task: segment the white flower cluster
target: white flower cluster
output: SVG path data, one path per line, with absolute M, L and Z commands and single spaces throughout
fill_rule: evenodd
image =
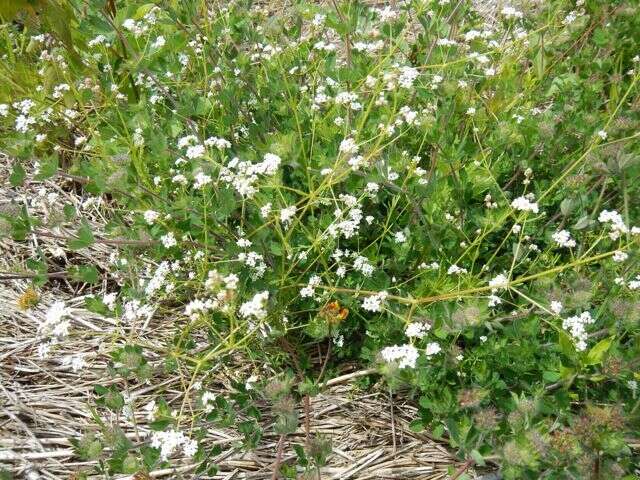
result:
M 269 291 L 264 291 L 254 295 L 254 297 L 249 301 L 244 303 L 240 306 L 239 313 L 241 317 L 246 318 L 254 317 L 259 320 L 264 319 L 268 313 L 265 308 L 269 297 Z
M 65 356 L 62 360 L 62 365 L 66 367 L 70 367 L 73 371 L 73 372 L 77 372 L 81 370 L 86 366 L 86 362 L 84 357 L 81 353 L 76 355 L 69 355 Z
M 409 338 L 420 338 L 420 339 L 424 338 L 431 329 L 431 325 L 427 323 L 419 322 L 412 322 L 407 325 L 405 329 L 405 335 Z
M 520 11 L 511 6 L 504 6 L 500 12 L 505 18 L 510 19 L 522 19 L 524 14 Z
M 426 357 L 430 357 L 441 352 L 441 348 L 439 344 L 436 342 L 431 342 L 426 346 L 425 353 Z
M 304 298 L 312 297 L 315 293 L 315 288 L 321 283 L 321 279 L 318 275 L 314 275 L 310 277 L 307 286 L 303 287 L 300 292 L 301 297 Z
M 509 281 L 506 275 L 502 274 L 498 274 L 498 275 L 489 281 L 488 283 L 491 288 L 491 291 L 495 293 L 499 290 L 508 288 Z
M 177 245 L 177 241 L 173 233 L 172 232 L 168 232 L 168 233 L 162 236 L 161 236 L 160 240 L 162 244 L 165 248 L 170 248 Z
M 212 177 L 200 171 L 194 177 L 193 188 L 197 190 L 202 189 L 206 185 L 210 184 L 212 181 Z M 174 183 L 182 183 L 186 182 L 186 177 L 183 182 L 182 178 L 185 178 L 179 175 L 178 175 L 173 178 Z
M 132 33 L 137 37 L 147 33 L 153 25 L 155 25 L 157 21 L 157 14 L 160 10 L 160 7 L 154 6 L 145 14 L 141 20 L 137 21 L 131 18 L 125 19 L 122 24 L 122 27 Z
M 201 397 L 201 401 L 204 408 L 205 413 L 209 413 L 214 409 L 214 405 L 213 404 L 215 401 L 217 397 L 214 393 L 209 391 L 205 391 L 202 395 Z
M 252 271 L 252 275 L 251 275 L 253 279 L 261 278 L 267 270 L 267 266 L 262 255 L 256 252 L 241 252 L 238 256 L 238 260 L 242 263 L 249 267 Z
M 297 209 L 298 208 L 294 205 L 287 207 L 280 210 L 280 221 L 285 227 L 286 228 L 290 225 L 291 221 L 295 215 Z
M 164 261 L 159 264 L 157 268 L 151 277 L 146 283 L 145 288 L 145 294 L 150 297 L 157 291 L 165 285 L 167 275 L 172 271 L 172 266 L 169 261 Z M 170 292 L 173 288 L 173 284 L 168 284 L 166 287 L 166 291 Z M 179 263 L 175 266 L 178 267 Z
M 239 158 L 235 157 L 229 162 L 227 166 L 221 169 L 220 179 L 226 183 L 230 184 L 238 193 L 244 197 L 251 198 L 258 190 L 255 185 L 259 178 L 259 175 L 274 176 L 281 162 L 281 157 L 271 153 L 266 153 L 261 163 L 254 164 L 249 161 L 241 161 Z
M 45 338 L 51 337 L 49 341 L 38 345 L 38 354 L 40 358 L 46 358 L 52 345 L 68 335 L 70 324 L 68 317 L 71 311 L 65 305 L 63 301 L 55 301 L 48 309 L 45 315 L 45 320 L 38 327 L 37 334 Z
M 215 299 L 208 298 L 204 299 L 196 298 L 188 303 L 185 308 L 185 314 L 192 320 L 196 320 L 200 314 L 206 313 L 217 309 L 220 303 Z
M 383 8 L 378 8 L 374 9 L 375 13 L 379 16 L 381 22 L 387 22 L 392 21 L 398 18 L 398 12 L 392 9 L 392 7 L 387 5 Z
M 587 335 L 586 326 L 595 323 L 595 321 L 589 312 L 584 312 L 579 315 L 573 316 L 563 320 L 562 328 L 570 333 L 574 340 L 578 351 L 584 351 L 587 347 Z
M 226 139 L 213 136 L 205 140 L 204 143 L 207 146 L 214 146 L 218 149 L 220 150 L 224 150 L 231 147 L 231 143 L 227 140 Z
M 576 241 L 571 238 L 571 233 L 566 230 L 561 230 L 552 234 L 552 239 L 561 247 L 572 248 L 576 246 Z
M 419 355 L 417 348 L 410 344 L 406 344 L 400 346 L 396 345 L 385 347 L 380 353 L 383 360 L 388 363 L 398 362 L 398 368 L 415 368 L 417 359 L 418 359 Z
M 174 430 L 169 430 L 165 431 L 153 432 L 151 439 L 151 447 L 159 449 L 161 459 L 166 461 L 180 446 L 187 457 L 191 457 L 197 452 L 198 446 L 197 441 L 190 439 L 182 432 Z
M 152 210 L 146 210 L 143 215 L 145 222 L 149 225 L 153 225 L 155 222 L 160 216 L 161 215 L 157 212 Z
M 617 211 L 613 210 L 614 211 L 603 210 L 599 215 L 598 220 L 602 223 L 609 224 L 611 231 L 608 236 L 613 240 L 617 240 L 621 234 L 625 234 L 629 231 L 621 216 Z
M 346 138 L 341 141 L 339 148 L 339 152 L 349 155 L 355 154 L 358 152 L 359 148 L 357 144 L 354 139 L 350 138 Z
M 612 256 L 612 260 L 617 263 L 625 262 L 628 258 L 628 253 L 618 250 L 617 249 Z
M 230 307 L 229 302 L 238 286 L 239 278 L 236 274 L 229 274 L 224 276 L 216 270 L 211 270 L 208 273 L 204 288 L 215 293 L 215 298 L 196 298 L 188 303 L 185 308 L 185 314 L 192 320 L 196 320 L 200 314 L 216 310 L 227 311 Z
M 640 289 L 640 275 L 637 275 L 636 277 L 627 284 L 627 287 L 632 290 L 636 290 Z
M 139 300 L 135 299 L 124 303 L 123 317 L 126 321 L 131 322 L 139 319 L 143 319 L 147 321 L 151 319 L 156 309 L 150 305 L 142 304 Z
M 400 68 L 400 72 L 398 78 L 398 84 L 403 88 L 408 89 L 412 88 L 415 81 L 419 75 L 419 71 L 416 68 L 405 66 Z
M 515 199 L 511 202 L 511 207 L 519 211 L 527 211 L 538 214 L 539 210 L 539 207 L 537 203 L 533 201 L 533 194 L 529 194 L 526 196 L 522 196 Z
M 365 310 L 373 312 L 380 312 L 382 309 L 382 305 L 388 296 L 387 292 L 383 291 L 374 295 L 367 297 L 363 300 L 362 306 Z
M 368 258 L 360 255 L 357 255 L 354 261 L 353 266 L 354 270 L 360 272 L 366 277 L 370 277 L 374 272 L 375 268 L 370 262 Z
M 464 274 L 468 273 L 467 269 L 459 266 L 455 264 L 453 264 L 448 268 L 447 273 L 447 274 L 451 275 L 455 275 Z
M 554 314 L 559 315 L 563 309 L 563 304 L 559 301 L 555 300 L 550 302 L 550 309 Z

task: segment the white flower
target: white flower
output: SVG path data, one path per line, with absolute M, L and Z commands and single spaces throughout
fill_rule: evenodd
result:
M 405 335 L 409 338 L 424 338 L 427 334 L 431 327 L 429 324 L 420 322 L 413 322 L 408 324 L 405 330 Z
M 512 201 L 511 205 L 515 210 L 524 211 L 529 211 L 535 213 L 539 213 L 539 207 L 537 203 L 533 202 L 526 197 L 522 196 L 517 198 Z
M 365 298 L 362 304 L 362 306 L 365 310 L 373 312 L 380 312 L 382 309 L 382 304 L 385 300 L 388 294 L 383 291 L 371 296 Z
M 415 368 L 416 362 L 419 356 L 419 352 L 413 345 L 405 344 L 406 345 L 397 346 L 397 345 L 386 347 L 380 352 L 383 360 L 388 363 L 398 362 L 398 368 Z
M 277 155 L 270 153 L 266 153 L 263 158 L 263 162 L 257 165 L 260 167 L 256 170 L 265 175 L 271 176 L 275 174 L 281 163 L 281 158 Z
M 37 350 L 38 358 L 40 359 L 44 359 L 48 357 L 52 344 L 50 343 L 41 343 L 40 345 L 39 343 Z
M 488 296 L 488 305 L 489 307 L 493 307 L 502 303 L 502 302 L 501 298 L 494 294 L 492 294 Z
M 602 223 L 608 223 L 611 229 L 609 236 L 612 240 L 617 240 L 622 233 L 627 233 L 629 230 L 625 224 L 621 215 L 617 211 L 613 210 L 613 211 L 604 210 L 599 214 L 598 220 Z
M 151 447 L 159 449 L 161 459 L 166 461 L 179 447 L 182 447 L 184 454 L 190 457 L 194 455 L 197 450 L 197 442 L 188 438 L 183 432 L 179 432 L 175 430 L 169 430 L 167 431 L 157 431 L 152 433 L 151 438 Z
M 194 180 L 193 188 L 196 189 L 200 189 L 204 186 L 212 182 L 212 180 L 211 176 L 207 175 L 202 172 L 200 172 L 195 175 Z
M 161 215 L 157 212 L 152 210 L 146 210 L 143 215 L 145 220 L 147 224 L 152 225 L 160 216 Z
M 186 440 L 183 444 L 183 451 L 186 457 L 193 457 L 197 451 L 198 449 L 198 444 L 196 440 L 188 439 L 190 440 Z
M 589 312 L 584 312 L 579 315 L 573 316 L 568 318 L 563 321 L 562 328 L 568 331 L 573 338 L 576 344 L 576 349 L 579 351 L 584 351 L 587 347 L 587 337 L 586 326 L 595 323 L 595 321 Z
M 372 275 L 374 271 L 374 267 L 373 266 L 366 257 L 362 256 L 357 256 L 354 262 L 353 266 L 354 270 L 358 271 L 364 275 L 364 276 L 368 277 Z
M 441 350 L 441 348 L 439 344 L 435 342 L 431 342 L 426 346 L 425 355 L 429 357 L 439 353 Z
M 260 214 L 262 218 L 267 218 L 272 208 L 272 204 L 270 202 L 261 207 L 260 210 Z
M 563 230 L 556 232 L 552 235 L 552 239 L 561 247 L 572 248 L 576 246 L 575 240 L 571 238 L 571 233 L 566 230 Z
M 618 263 L 623 262 L 628 259 L 628 253 L 618 250 L 619 251 L 615 251 L 612 257 L 613 261 Z
M 608 136 L 607 132 L 605 130 L 601 130 L 597 132 L 597 134 L 602 140 L 606 140 Z
M 265 307 L 269 297 L 269 291 L 264 291 L 254 295 L 254 297 L 249 301 L 244 303 L 240 306 L 239 313 L 241 317 L 245 318 L 254 317 L 259 320 L 265 318 L 267 314 Z
M 315 293 L 315 288 L 321 283 L 321 279 L 318 275 L 314 275 L 310 277 L 307 286 L 303 287 L 300 292 L 301 297 L 305 298 L 312 297 Z
M 190 159 L 194 159 L 203 157 L 206 151 L 205 146 L 201 145 L 196 145 L 188 146 L 185 156 Z
M 296 206 L 291 206 L 280 210 L 280 221 L 286 226 L 290 225 L 291 220 L 294 216 L 297 209 Z
M 45 320 L 38 328 L 38 333 L 45 336 L 63 337 L 67 336 L 70 325 L 70 321 L 66 317 L 70 315 L 70 310 L 65 306 L 64 302 L 56 301 L 50 306 L 45 315 Z M 45 349 L 47 353 L 49 349 Z
M 467 273 L 467 269 L 457 266 L 459 265 L 453 264 L 448 268 L 447 273 L 447 274 L 451 275 L 460 274 L 465 274 Z
M 500 12 L 501 14 L 507 18 L 513 18 L 520 19 L 523 17 L 523 13 L 510 6 L 504 6 Z
M 204 142 L 206 146 L 214 146 L 220 150 L 224 150 L 231 147 L 231 143 L 227 140 L 223 138 L 215 137 L 211 137 L 207 139 Z
M 395 20 L 398 16 L 398 12 L 394 10 L 393 10 L 391 6 L 386 6 L 383 8 L 379 8 L 374 10 L 379 15 L 381 23 L 382 22 L 387 22 L 393 20 Z
M 401 231 L 399 231 L 394 234 L 394 241 L 397 243 L 401 244 L 406 242 L 407 240 L 406 235 Z
M 114 310 L 116 302 L 117 294 L 118 293 L 113 292 L 112 293 L 106 294 L 103 297 L 102 302 L 106 305 L 109 310 Z
M 501 289 L 506 289 L 508 286 L 509 281 L 507 277 L 503 274 L 500 274 L 495 277 L 489 281 L 489 285 L 493 291 L 491 292 L 495 292 Z
M 177 245 L 177 242 L 173 233 L 169 232 L 161 237 L 160 239 L 162 244 L 165 248 L 170 248 Z
M 557 301 L 552 301 L 550 304 L 550 309 L 554 314 L 559 315 L 563 309 L 563 306 L 561 302 Z
M 123 318 L 128 322 L 132 322 L 138 319 L 143 319 L 148 320 L 152 317 L 154 312 L 154 308 L 150 305 L 143 304 L 138 300 L 132 300 L 125 303 L 124 304 Z
M 354 154 L 358 152 L 359 148 L 355 141 L 351 138 L 347 138 L 343 140 L 342 140 L 339 147 L 339 151 L 346 154 Z
M 416 68 L 410 67 L 405 66 L 400 69 L 400 74 L 398 78 L 398 83 L 402 88 L 409 89 L 412 87 L 415 80 L 418 76 L 419 72 Z
M 164 36 L 158 36 L 154 42 L 152 44 L 152 48 L 159 48 L 163 47 L 166 43 Z

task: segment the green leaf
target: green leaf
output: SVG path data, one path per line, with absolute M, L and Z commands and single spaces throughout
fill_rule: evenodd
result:
M 12 172 L 9 177 L 10 184 L 15 187 L 20 186 L 23 184 L 26 177 L 26 173 L 24 169 L 20 163 L 17 162 L 13 164 Z
M 65 220 L 67 221 L 71 221 L 76 215 L 76 211 L 75 207 L 71 204 L 65 204 L 63 208 L 63 212 L 65 216 Z
M 563 332 L 559 332 L 559 346 L 562 353 L 568 357 L 573 358 L 575 355 L 576 350 L 573 342 L 567 333 Z
M 97 283 L 99 279 L 99 275 L 98 271 L 95 266 L 91 265 L 81 265 L 77 266 L 73 266 L 68 269 L 72 279 L 78 282 L 91 283 Z
M 535 73 L 539 80 L 543 80 L 545 71 L 545 62 L 543 37 L 541 35 L 540 40 L 540 47 L 536 56 L 534 60 Z
M 58 169 L 58 158 L 53 156 L 45 161 L 40 161 L 39 171 L 35 178 L 37 180 L 43 180 L 51 177 L 57 173 Z
M 589 351 L 586 356 L 584 364 L 587 365 L 593 365 L 597 364 L 601 362 L 604 355 L 610 348 L 615 337 L 610 337 L 600 341 L 593 347 Z
M 79 250 L 88 247 L 93 244 L 95 240 L 90 227 L 85 221 L 79 229 L 76 234 L 76 238 L 69 240 L 67 245 L 69 249 L 74 250 Z
M 421 419 L 414 419 L 414 420 L 410 422 L 409 427 L 411 431 L 418 433 L 423 431 L 424 427 L 423 423 Z
M 479 451 L 474 449 L 470 453 L 471 456 L 476 463 L 476 464 L 480 466 L 484 466 L 485 465 L 485 461 L 482 455 Z
M 544 371 L 543 374 L 543 379 L 546 381 L 550 382 L 554 382 L 558 381 L 561 377 L 561 376 L 560 372 L 554 371 Z

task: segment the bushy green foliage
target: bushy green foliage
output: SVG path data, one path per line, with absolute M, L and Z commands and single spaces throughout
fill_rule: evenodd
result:
M 55 205 L 49 218 L 32 218 L 25 209 L 4 217 L 7 230 L 18 240 L 47 227 L 63 226 L 75 232 L 67 241 L 72 251 L 106 240 L 120 248 L 110 273 L 83 266 L 71 271 L 76 281 L 96 281 L 101 274 L 118 280 L 121 287 L 106 299 L 88 299 L 88 307 L 120 320 L 127 339 L 155 315 L 179 311 L 174 338 L 168 339 L 162 365 L 150 365 L 141 346 L 122 346 L 113 352 L 110 372 L 124 384 L 153 378 L 154 369 L 190 368 L 186 398 L 200 398 L 200 418 L 239 428 L 249 449 L 261 440 L 254 400 L 272 403 L 277 433 L 285 435 L 298 428 L 295 404 L 318 389 L 347 360 L 377 366 L 390 386 L 416 398 L 420 408 L 412 427 L 446 437 L 462 458 L 500 464 L 504 478 L 631 478 L 638 456 L 627 444 L 637 435 L 639 418 L 640 278 L 638 268 L 640 148 L 640 8 L 633 1 L 519 2 L 483 18 L 468 1 L 410 1 L 377 10 L 355 2 L 339 2 L 333 8 L 300 2 L 276 14 L 244 1 L 217 7 L 206 1 L 72 2 L 68 30 L 26 21 L 34 12 L 22 11 L 1 30 L 0 132 L 4 149 L 14 160 L 10 181 L 14 186 L 63 173 L 114 209 L 106 239 L 98 236 L 71 206 Z M 237 352 L 283 371 L 283 381 L 258 378 L 224 397 L 203 397 L 206 372 Z M 124 438 L 104 473 L 151 469 L 168 460 L 160 438 L 143 452 Z M 186 432 L 198 440 L 198 422 L 185 420 L 185 409 L 172 413 L 160 399 L 149 408 L 159 432 Z M 320 437 L 296 452 L 302 468 L 324 466 L 331 442 Z M 96 405 L 116 412 L 127 407 L 126 390 L 96 386 Z M 102 442 L 90 434 L 77 447 L 88 459 L 103 456 Z M 34 259 L 33 269 L 42 284 L 50 259 Z M 194 453 L 206 470 L 212 453 L 200 446 Z M 312 363 L 319 344 L 329 359 L 324 367 Z

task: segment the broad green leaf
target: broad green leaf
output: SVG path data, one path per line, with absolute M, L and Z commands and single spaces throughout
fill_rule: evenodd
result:
M 485 465 L 485 461 L 482 455 L 479 451 L 474 449 L 470 453 L 471 456 L 476 463 L 476 464 L 480 466 L 484 466 Z
M 597 364 L 601 362 L 604 355 L 610 348 L 615 337 L 610 337 L 600 341 L 593 347 L 589 350 L 586 356 L 584 363 L 586 365 L 593 365 Z
M 56 156 L 52 156 L 45 160 L 41 161 L 38 174 L 35 177 L 36 180 L 43 180 L 51 177 L 57 173 L 58 169 L 58 160 Z
M 68 241 L 67 245 L 69 249 L 74 250 L 79 250 L 88 247 L 93 244 L 95 240 L 90 227 L 85 221 L 79 229 L 76 234 L 76 238 Z
M 99 275 L 98 271 L 95 266 L 91 265 L 80 265 L 71 267 L 68 270 L 73 280 L 80 282 L 89 283 L 97 283 L 99 279 Z
M 12 172 L 9 177 L 10 184 L 15 187 L 20 186 L 23 184 L 26 177 L 26 173 L 24 169 L 20 163 L 15 162 L 12 169 Z

